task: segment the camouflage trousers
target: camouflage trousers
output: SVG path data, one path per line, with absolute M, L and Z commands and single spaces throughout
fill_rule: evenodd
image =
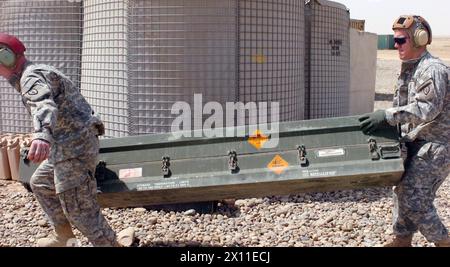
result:
M 426 143 L 420 142 L 407 143 L 408 153 L 405 163 L 405 172 L 400 183 L 394 188 L 394 209 L 393 213 L 394 227 L 394 234 L 398 236 L 404 236 L 413 234 L 419 230 L 429 242 L 438 242 L 448 237 L 448 231 L 438 216 L 437 211 L 433 203 L 435 199 L 437 191 L 450 172 L 450 160 L 448 156 L 450 152 L 449 146 L 430 142 Z
M 64 161 L 54 165 L 45 160 L 36 171 L 30 181 L 31 187 L 37 199 L 52 225 L 63 225 L 69 223 L 80 231 L 95 246 L 114 246 L 116 243 L 116 235 L 102 214 L 96 198 L 97 192 L 96 181 L 94 177 L 96 157 L 90 156 L 84 159 L 77 158 Z M 76 179 L 80 181 L 79 185 L 60 193 L 56 193 L 55 186 L 55 181 L 65 180 Z

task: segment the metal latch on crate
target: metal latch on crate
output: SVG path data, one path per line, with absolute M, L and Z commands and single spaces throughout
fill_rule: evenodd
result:
M 372 160 L 379 160 L 380 158 L 380 154 L 378 152 L 378 148 L 376 140 L 372 138 L 371 137 L 368 141 L 369 145 L 369 150 L 371 157 Z
M 297 146 L 299 162 L 302 167 L 304 167 L 308 166 L 308 160 L 306 156 L 307 155 L 306 148 L 304 145 L 299 145 L 301 146 Z
M 234 174 L 238 172 L 239 172 L 239 167 L 237 162 L 238 162 L 237 156 L 237 152 L 233 150 L 228 152 L 229 160 L 228 162 L 229 170 Z
M 392 145 L 382 145 L 378 146 L 376 140 L 372 138 L 368 140 L 369 144 L 369 149 L 371 156 L 372 160 L 387 159 L 393 158 L 397 158 L 401 157 L 401 150 L 398 144 Z
M 401 150 L 399 145 L 397 144 L 395 145 L 384 145 L 380 146 L 380 151 L 381 157 L 382 159 L 399 158 L 401 157 Z
M 162 173 L 164 178 L 169 178 L 171 175 L 172 174 L 170 168 L 170 157 L 168 156 L 163 156 L 162 159 Z

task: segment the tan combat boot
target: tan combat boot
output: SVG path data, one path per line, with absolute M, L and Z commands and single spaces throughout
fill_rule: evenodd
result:
M 413 235 L 408 235 L 406 236 L 395 236 L 395 238 L 391 242 L 386 244 L 384 247 L 412 247 L 412 241 Z
M 445 239 L 434 243 L 436 247 L 450 247 L 450 237 L 448 237 Z
M 37 246 L 40 247 L 66 247 L 67 241 L 70 239 L 74 239 L 75 237 L 72 231 L 72 228 L 70 224 L 66 224 L 64 225 L 60 225 L 53 227 L 55 228 L 55 232 L 52 237 L 42 238 L 37 241 Z

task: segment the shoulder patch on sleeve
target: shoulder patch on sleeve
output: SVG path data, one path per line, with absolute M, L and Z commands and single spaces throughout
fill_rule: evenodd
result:
M 27 100 L 35 102 L 43 99 L 51 97 L 52 93 L 51 89 L 46 82 L 45 78 L 41 75 L 34 69 L 28 69 L 24 74 L 21 80 L 21 89 L 22 97 Z
M 35 83 L 33 87 L 23 94 L 23 97 L 29 100 L 34 102 L 37 101 L 51 97 L 51 91 L 49 87 L 40 83 Z
M 430 85 L 433 85 L 433 79 L 429 78 L 430 79 L 419 81 L 417 88 L 418 87 L 417 91 L 418 93 L 424 91 L 425 94 L 427 94 L 429 93 Z
M 425 100 L 425 101 L 433 99 L 436 95 L 434 86 L 434 82 L 431 78 L 418 84 L 417 94 L 416 98 L 420 100 Z
M 22 94 L 23 94 L 27 93 L 30 89 L 34 87 L 35 84 L 39 82 L 39 77 L 35 77 L 33 76 L 31 77 L 27 77 L 23 82 L 21 85 Z

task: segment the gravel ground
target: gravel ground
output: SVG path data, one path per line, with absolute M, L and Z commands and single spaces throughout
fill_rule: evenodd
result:
M 275 246 L 317 247 L 323 246 L 362 247 L 382 246 L 389 238 L 392 233 L 391 225 L 392 195 L 391 188 L 376 188 L 361 190 L 271 197 L 254 199 L 237 200 L 234 205 L 220 203 L 217 211 L 212 214 L 200 214 L 193 210 L 178 212 L 166 212 L 141 208 L 127 209 L 103 209 L 104 214 L 114 229 L 118 232 L 129 227 L 135 227 L 137 239 L 135 246 L 179 247 L 190 246 L 225 246 L 229 247 L 242 246 L 258 247 Z M 33 195 L 29 193 L 18 183 L 0 180 L 0 246 L 34 246 L 36 240 L 51 234 L 51 229 Z M 379 51 L 376 91 L 379 97 L 385 98 L 392 94 L 392 90 L 400 64 L 392 51 Z M 450 228 L 450 180 L 447 179 L 440 189 L 435 203 L 442 219 L 446 225 Z M 432 246 L 419 233 L 413 240 L 415 246 Z M 389 107 L 391 102 L 385 99 L 379 99 L 375 104 L 375 109 Z M 87 240 L 75 230 L 75 233 L 84 245 L 88 245 Z M 444 44 L 450 43 L 446 39 Z
M 259 247 L 275 246 L 316 247 L 325 246 L 348 247 L 375 247 L 383 245 L 392 232 L 391 225 L 392 194 L 390 188 L 373 188 L 371 189 L 272 197 L 253 199 L 237 200 L 234 206 L 220 203 L 217 211 L 212 214 L 200 214 L 192 210 L 177 212 L 165 212 L 141 208 L 127 209 L 104 209 L 103 213 L 117 232 L 129 227 L 135 227 L 137 240 L 134 246 L 158 247 L 213 246 L 234 247 L 238 246 Z M 20 184 L 10 181 L 0 181 L 0 204 L 1 208 L 0 225 L 0 246 L 34 246 L 36 240 L 51 233 L 51 229 L 33 195 L 25 190 Z M 450 180 L 447 180 L 439 190 L 436 205 L 445 224 L 450 228 Z M 431 246 L 419 233 L 414 239 L 414 246 Z M 75 230 L 76 235 L 84 246 L 88 245 L 87 240 Z

